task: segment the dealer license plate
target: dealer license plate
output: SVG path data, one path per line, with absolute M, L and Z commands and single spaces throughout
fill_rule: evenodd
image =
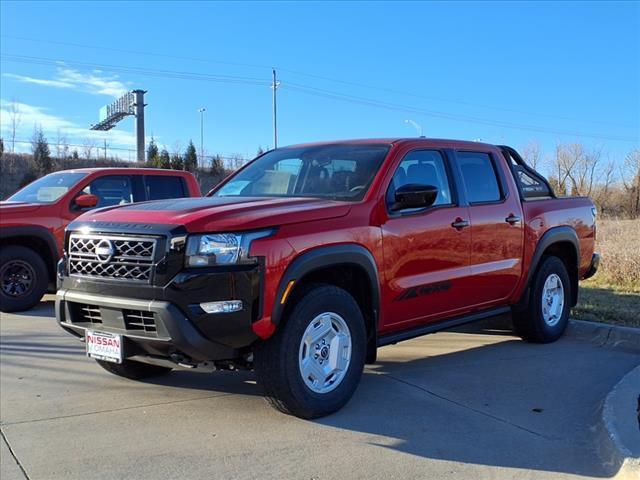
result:
M 120 335 L 96 331 L 86 330 L 85 334 L 86 352 L 89 357 L 105 361 L 116 363 L 122 363 L 123 357 L 122 336 Z

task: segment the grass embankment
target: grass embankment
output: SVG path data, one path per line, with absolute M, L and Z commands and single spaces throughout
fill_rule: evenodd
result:
M 594 277 L 580 284 L 579 303 L 571 312 L 574 318 L 636 327 L 640 327 L 640 220 L 598 220 L 596 250 L 602 255 L 598 272 Z

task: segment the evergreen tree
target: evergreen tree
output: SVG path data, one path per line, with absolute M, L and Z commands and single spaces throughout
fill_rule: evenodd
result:
M 171 157 L 171 169 L 176 170 L 183 170 L 184 168 L 184 164 L 182 156 L 178 153 L 174 153 Z
M 1 158 L 4 152 L 4 141 L 1 137 L 0 140 L 0 156 Z
M 157 167 L 158 165 L 158 159 L 159 151 L 156 143 L 154 138 L 152 137 L 147 149 L 146 162 L 148 166 Z
M 157 165 L 159 168 L 166 169 L 170 169 L 171 167 L 171 161 L 169 153 L 166 149 L 167 148 L 163 148 L 163 150 L 161 151 L 157 161 Z
M 71 156 L 72 159 L 77 160 L 79 159 L 79 154 L 76 148 L 72 153 Z
M 45 138 L 41 127 L 36 127 L 32 139 L 32 147 L 33 159 L 38 175 L 46 175 L 52 171 L 53 166 L 50 149 L 46 138 Z
M 211 162 L 211 166 L 210 170 L 212 174 L 218 177 L 222 177 L 226 174 L 223 161 L 219 154 L 213 157 Z
M 197 156 L 196 149 L 192 141 L 190 140 L 185 152 L 184 157 L 184 169 L 190 172 L 195 172 L 197 168 Z

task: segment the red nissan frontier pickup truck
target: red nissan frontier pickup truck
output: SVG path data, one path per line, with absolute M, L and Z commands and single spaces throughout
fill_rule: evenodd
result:
M 98 207 L 127 204 L 140 201 L 178 197 L 200 197 L 201 193 L 195 177 L 190 172 L 137 168 L 82 168 L 51 173 L 31 183 L 0 203 L 0 311 L 7 312 L 27 310 L 38 303 L 47 290 L 55 291 L 56 277 L 56 265 L 62 253 L 65 227 L 82 213 Z
M 63 329 L 86 342 L 86 353 L 111 373 L 133 379 L 168 373 L 175 368 L 210 370 L 253 368 L 270 404 L 283 412 L 310 419 L 333 413 L 349 400 L 360 381 L 364 364 L 375 362 L 378 347 L 510 311 L 518 334 L 529 342 L 553 342 L 566 328 L 570 307 L 577 303 L 578 281 L 595 274 L 599 257 L 594 252 L 596 210 L 589 198 L 557 198 L 546 180 L 527 165 L 513 148 L 472 142 L 428 139 L 381 139 L 308 144 L 275 149 L 260 156 L 222 182 L 204 198 L 167 200 L 113 207 L 87 213 L 67 227 L 64 256 L 58 266 L 57 320 Z

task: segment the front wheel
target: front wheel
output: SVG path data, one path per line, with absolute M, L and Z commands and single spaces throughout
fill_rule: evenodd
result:
M 254 352 L 254 364 L 257 377 L 266 394 L 266 398 L 273 407 L 285 413 L 308 419 L 318 418 L 332 413 L 340 409 L 349 401 L 358 385 L 363 371 L 366 349 L 366 334 L 363 316 L 357 303 L 352 296 L 343 289 L 327 285 L 319 285 L 309 289 L 302 295 L 285 319 L 284 323 L 272 338 L 258 345 Z
M 16 245 L 12 245 L 1 248 L 0 256 L 0 312 L 12 312 L 28 310 L 37 304 L 45 293 L 47 288 L 48 280 L 47 268 L 43 259 L 38 253 L 30 248 Z
M 548 256 L 543 259 L 532 281 L 529 303 L 526 310 L 514 314 L 514 326 L 516 331 L 525 341 L 540 343 L 548 343 L 557 340 L 564 332 L 568 323 L 571 296 L 569 276 L 564 263 L 558 257 Z

